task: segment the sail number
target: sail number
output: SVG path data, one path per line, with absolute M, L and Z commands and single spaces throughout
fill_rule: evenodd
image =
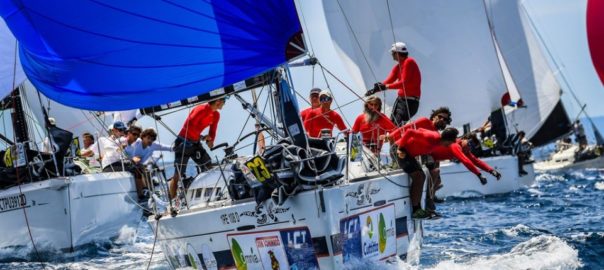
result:
M 269 170 L 266 166 L 264 161 L 261 157 L 257 156 L 250 160 L 245 163 L 245 164 L 251 171 L 258 181 L 263 182 L 266 180 L 271 178 L 271 174 Z

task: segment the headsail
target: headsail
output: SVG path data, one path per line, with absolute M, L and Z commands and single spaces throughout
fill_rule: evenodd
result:
M 484 8 L 482 1 L 466 0 L 453 2 L 444 0 L 434 1 L 428 4 L 408 0 L 402 1 L 380 1 L 362 0 L 346 1 L 324 0 L 323 4 L 328 27 L 337 51 L 360 89 L 368 89 L 377 81 L 384 80 L 394 63 L 388 50 L 395 39 L 405 42 L 409 49 L 410 55 L 418 61 L 422 75 L 422 96 L 418 115 L 422 116 L 429 115 L 431 109 L 441 106 L 449 106 L 453 113 L 453 125 L 460 126 L 469 123 L 474 128 L 482 125 L 490 113 L 500 107 L 500 98 L 507 90 L 498 62 L 495 48 L 492 41 Z M 392 16 L 392 28 L 389 16 Z
M 516 109 L 508 115 L 508 121 L 512 130 L 523 130 L 528 138 L 532 138 L 539 130 L 559 101 L 561 92 L 560 87 L 541 50 L 540 45 L 532 30 L 525 13 L 521 12 L 518 1 L 492 0 L 485 0 L 489 17 L 493 25 L 499 48 L 507 64 L 513 80 L 527 108 Z
M 32 83 L 48 97 L 69 106 L 91 110 L 123 110 L 163 104 L 201 94 L 248 78 L 268 70 L 304 52 L 300 25 L 293 1 L 287 0 L 247 1 L 243 0 L 221 1 L 117 1 L 113 0 L 81 1 L 75 0 L 51 1 L 13 0 L 0 3 L 0 13 L 20 42 L 22 65 Z
M 0 99 L 6 96 L 17 86 L 25 80 L 25 75 L 18 61 L 17 44 L 15 39 L 6 25 L 3 20 L 0 20 Z

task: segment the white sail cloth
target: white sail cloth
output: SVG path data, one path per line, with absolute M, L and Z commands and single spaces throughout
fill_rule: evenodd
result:
M 532 29 L 525 12 L 521 11 L 521 7 L 518 0 L 486 0 L 485 2 L 498 44 L 511 76 L 526 107 L 508 113 L 507 118 L 511 131 L 520 130 L 525 131 L 528 138 L 532 137 L 540 128 L 560 99 L 560 88 L 542 50 L 539 42 Z
M 453 113 L 453 126 L 460 126 L 468 123 L 475 128 L 482 124 L 490 113 L 500 107 L 501 96 L 507 91 L 503 76 L 489 28 L 483 1 L 466 0 L 453 2 L 444 0 L 420 1 L 383 1 L 361 0 L 342 1 L 324 0 L 323 5 L 328 27 L 337 52 L 354 79 L 359 92 L 372 87 L 374 83 L 385 79 L 394 63 L 388 50 L 394 41 L 402 41 L 406 43 L 411 56 L 418 62 L 422 76 L 422 94 L 418 116 L 426 116 L 436 107 L 449 106 Z M 389 91 L 387 105 L 392 105 L 397 91 Z M 392 17 L 392 26 L 388 15 Z
M 4 21 L 0 19 L 0 98 L 2 98 L 9 94 L 17 86 L 23 82 L 26 78 L 18 58 L 17 43 L 14 37 L 6 25 Z

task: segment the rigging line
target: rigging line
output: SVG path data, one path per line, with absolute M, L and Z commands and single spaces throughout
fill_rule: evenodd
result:
M 26 207 L 25 207 L 27 202 L 24 203 L 26 204 L 21 207 L 23 211 L 24 217 L 26 224 L 30 240 L 38 261 L 40 261 L 43 268 L 46 268 L 45 264 L 41 262 L 41 258 L 34 240 L 29 221 L 27 214 Z M 14 91 L 16 86 L 16 77 L 17 61 L 18 41 L 15 40 L 13 68 L 12 91 L 13 89 L 13 109 L 16 113 L 16 108 Z M 23 193 L 19 176 L 19 172 L 18 167 L 15 171 L 17 182 L 18 180 L 18 185 L 20 196 L 25 196 Z M 13 131 L 13 137 L 15 144 L 15 154 L 17 151 L 17 146 L 16 133 L 17 132 Z M 15 165 L 17 164 L 12 164 Z
M 408 186 L 404 186 L 395 182 L 395 181 L 391 179 L 387 176 L 387 172 L 386 174 L 382 173 L 378 166 L 375 171 L 383 177 L 388 181 L 397 186 L 403 188 L 409 188 Z M 365 153 L 365 151 L 361 151 L 364 156 L 368 157 L 368 153 Z M 379 163 L 379 160 L 378 161 Z
M 374 79 L 374 81 L 378 81 L 377 77 L 361 45 L 355 33 L 349 20 L 344 11 L 340 2 L 340 0 L 336 0 L 337 3 L 350 31 L 351 32 L 356 43 L 359 48 L 360 51 Z
M 391 31 L 393 39 L 393 43 L 397 43 L 396 39 L 393 22 L 389 0 L 386 0 L 387 8 Z M 411 120 L 411 116 L 407 97 L 406 87 L 403 81 L 401 81 L 401 85 L 403 92 L 403 96 L 405 97 L 405 101 L 407 114 L 409 118 L 408 122 L 409 121 Z M 399 71 L 399 79 L 402 75 L 402 64 L 400 61 L 397 52 L 397 64 Z M 396 113 L 395 109 L 397 104 L 396 99 L 393 108 L 392 116 L 393 115 L 397 114 Z M 415 130 L 417 128 L 415 122 L 413 121 L 413 126 Z M 398 126 L 401 126 L 405 123 L 394 123 Z M 397 99 L 398 101 L 398 96 Z M 395 120 L 397 119 L 392 119 Z
M 248 114 L 247 118 L 245 122 L 240 131 L 239 135 L 237 137 L 236 141 L 240 141 L 239 140 L 241 137 L 252 115 L 253 114 Z M 252 106 L 257 109 L 257 100 Z M 259 95 L 261 95 L 263 91 L 265 86 L 262 86 L 261 90 Z
M 149 261 L 148 261 L 146 269 L 148 270 L 151 264 L 153 257 L 156 245 L 157 240 L 158 232 L 160 221 L 159 217 L 156 221 L 156 223 L 154 235 L 154 239 L 150 256 Z
M 330 92 L 333 93 L 333 91 L 332 91 L 326 75 L 324 69 L 321 67 L 322 74 L 327 87 Z M 346 116 L 340 108 L 339 110 L 340 112 L 345 121 L 347 126 L 350 128 L 352 128 L 352 127 Z M 335 97 L 336 96 L 332 94 L 332 97 L 336 105 L 336 109 L 340 107 Z
M 298 0 L 297 0 L 298 4 L 295 6 L 299 7 L 299 9 L 302 19 L 303 26 L 306 30 L 304 31 L 309 34 L 308 36 L 308 40 L 310 47 L 311 55 L 314 55 L 314 49 L 311 38 L 310 37 L 310 33 L 305 17 L 302 6 L 300 2 L 302 1 Z

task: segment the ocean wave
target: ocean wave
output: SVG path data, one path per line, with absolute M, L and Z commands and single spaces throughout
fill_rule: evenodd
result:
M 538 174 L 535 178 L 536 182 L 540 182 L 557 181 L 561 182 L 566 181 L 567 181 L 567 178 L 564 177 L 564 175 L 558 175 L 546 173 L 541 173 L 543 174 Z
M 466 262 L 461 262 L 454 259 L 440 262 L 434 267 L 429 269 L 439 270 L 442 269 L 505 269 L 557 269 L 562 270 L 579 268 L 583 265 L 576 250 L 563 240 L 557 237 L 548 235 L 541 235 L 532 238 L 515 246 L 508 253 L 492 255 L 471 259 Z M 525 226 L 516 226 L 517 230 L 526 230 Z
M 597 190 L 604 190 L 604 182 L 596 182 L 594 186 Z

